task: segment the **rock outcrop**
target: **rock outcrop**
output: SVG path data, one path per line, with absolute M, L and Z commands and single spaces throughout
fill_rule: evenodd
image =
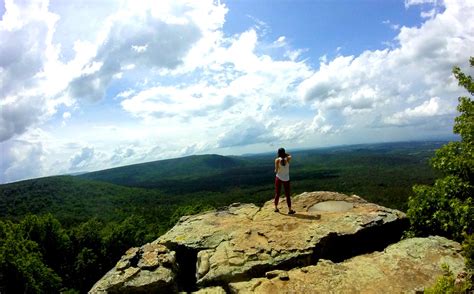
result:
M 375 286 L 379 281 L 395 282 L 404 270 L 409 274 L 417 276 L 409 286 L 393 286 L 394 292 L 426 286 L 441 271 L 440 264 L 448 260 L 456 271 L 463 262 L 458 244 L 439 237 L 407 240 L 384 249 L 389 245 L 399 241 L 408 221 L 402 212 L 369 203 L 357 196 L 350 196 L 329 192 L 302 193 L 293 198 L 293 208 L 298 212 L 293 215 L 274 212 L 272 200 L 261 207 L 250 204 L 234 204 L 225 209 L 182 218 L 172 229 L 155 241 L 138 248 L 130 248 L 113 269 L 91 288 L 91 293 L 111 293 L 158 292 L 197 291 L 203 293 L 247 292 L 258 291 L 301 292 L 290 289 L 300 289 L 305 292 L 317 292 L 326 293 L 340 284 L 340 290 L 349 292 L 367 289 L 382 289 Z M 357 277 L 369 279 L 356 283 Z M 324 278 L 324 286 L 315 285 Z M 304 291 L 308 287 L 315 291 Z M 287 206 L 283 201 L 281 207 Z
M 319 260 L 317 265 L 304 267 L 287 271 L 281 271 L 263 278 L 256 278 L 246 282 L 231 283 L 229 288 L 231 293 L 375 293 L 423 293 L 423 288 L 436 283 L 436 278 L 442 274 L 441 264 L 446 263 L 454 273 L 458 273 L 464 270 L 464 261 L 459 253 L 461 249 L 459 244 L 441 237 L 407 239 L 390 246 L 382 252 L 377 252 L 355 257 L 340 263 L 334 263 L 328 260 Z
M 117 263 L 115 267 L 111 270 L 94 286 L 90 292 L 95 293 L 172 293 L 178 290 L 175 278 L 177 270 L 176 257 L 176 253 L 167 249 L 165 246 L 157 243 L 150 243 L 138 248 L 130 248 L 121 258 Z

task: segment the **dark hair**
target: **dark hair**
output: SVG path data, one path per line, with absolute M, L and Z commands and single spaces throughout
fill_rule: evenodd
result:
M 283 148 L 279 148 L 277 153 L 278 155 L 278 157 L 282 158 L 281 163 L 282 166 L 285 166 L 286 164 L 286 159 L 287 155 L 285 149 Z

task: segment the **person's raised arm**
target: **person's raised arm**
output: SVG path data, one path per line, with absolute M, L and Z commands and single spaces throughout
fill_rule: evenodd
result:
M 292 157 L 290 154 L 286 154 L 286 159 L 287 157 L 288 162 L 290 162 Z

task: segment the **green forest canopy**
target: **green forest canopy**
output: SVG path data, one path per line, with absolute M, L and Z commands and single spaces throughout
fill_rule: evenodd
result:
M 260 205 L 273 198 L 273 153 L 238 157 L 227 157 L 216 155 L 207 155 L 147 163 L 86 174 L 79 176 L 59 176 L 29 180 L 0 186 L 0 267 L 4 275 L 0 280 L 0 292 L 27 292 L 32 293 L 66 291 L 87 292 L 95 282 L 110 268 L 126 249 L 151 241 L 168 230 L 181 216 L 228 205 L 235 202 L 252 202 Z M 348 146 L 291 152 L 294 158 L 292 166 L 292 190 L 295 195 L 304 191 L 327 190 L 360 195 L 369 201 L 404 210 L 413 184 L 418 183 L 432 184 L 436 175 L 428 164 L 428 160 L 444 142 L 409 142 Z

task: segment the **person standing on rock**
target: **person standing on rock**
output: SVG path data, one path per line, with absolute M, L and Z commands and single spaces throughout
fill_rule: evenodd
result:
M 285 192 L 286 200 L 288 207 L 288 214 L 293 214 L 296 212 L 291 209 L 290 188 L 290 184 L 289 169 L 291 159 L 291 155 L 286 153 L 285 148 L 278 148 L 277 158 L 275 160 L 275 171 L 276 175 L 275 180 L 275 197 L 274 195 L 275 212 L 279 212 L 278 206 L 281 190 L 281 186 L 283 185 Z

